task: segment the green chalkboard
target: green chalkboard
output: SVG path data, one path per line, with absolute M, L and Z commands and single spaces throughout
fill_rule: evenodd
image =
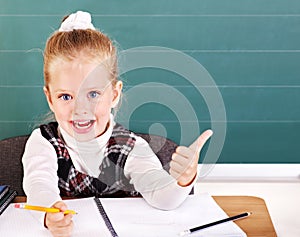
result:
M 186 0 L 135 0 L 110 1 L 98 0 L 59 0 L 46 1 L 38 0 L 0 0 L 0 139 L 30 133 L 35 126 L 41 122 L 42 115 L 49 111 L 43 92 L 43 61 L 42 52 L 48 36 L 57 28 L 63 16 L 78 10 L 88 11 L 92 14 L 94 25 L 112 38 L 118 47 L 120 56 L 120 78 L 124 83 L 124 96 L 122 106 L 117 115 L 117 120 L 133 130 L 139 132 L 153 133 L 166 136 L 183 145 L 188 145 L 203 131 L 208 128 L 214 128 L 214 136 L 206 147 L 202 158 L 202 162 L 235 163 L 300 163 L 300 39 L 300 2 L 296 0 Z

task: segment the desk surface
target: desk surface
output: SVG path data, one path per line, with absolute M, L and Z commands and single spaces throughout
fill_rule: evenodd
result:
M 246 218 L 235 221 L 236 224 L 246 233 L 248 237 L 257 237 L 261 236 L 268 237 L 277 237 L 275 230 L 264 200 L 260 198 L 251 196 L 213 196 L 214 199 L 219 205 L 229 216 L 236 215 L 242 212 L 252 212 L 252 215 Z
M 214 199 L 223 210 L 230 216 L 236 215 L 242 212 L 252 212 L 252 215 L 246 218 L 235 221 L 236 224 L 246 233 L 248 237 L 277 237 L 274 227 L 265 203 L 263 199 L 257 197 L 249 196 L 213 196 Z M 26 202 L 26 197 L 16 197 L 13 202 Z

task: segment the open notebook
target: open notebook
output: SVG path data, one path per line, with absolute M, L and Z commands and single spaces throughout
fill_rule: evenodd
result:
M 171 211 L 163 211 L 151 207 L 141 198 L 100 199 L 102 205 L 114 229 L 119 237 L 174 237 L 184 230 L 221 219 L 228 217 L 224 211 L 220 208 L 210 195 L 206 194 L 200 195 L 190 195 L 187 199 L 179 208 Z M 74 217 L 74 228 L 73 237 L 80 237 L 84 236 L 93 237 L 105 236 L 109 237 L 112 236 L 101 215 L 93 198 L 67 200 L 66 202 L 69 208 L 79 212 Z M 42 237 L 51 236 L 49 232 L 36 220 L 31 216 L 31 211 L 16 209 L 11 204 L 0 218 L 0 236 L 18 236 L 27 237 L 37 236 Z M 239 237 L 243 237 L 247 235 L 233 222 L 228 222 L 199 231 L 188 236 L 193 237 L 198 236 L 213 237 L 222 236 Z

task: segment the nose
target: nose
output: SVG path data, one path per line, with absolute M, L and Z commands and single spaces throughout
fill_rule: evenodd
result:
M 89 114 L 91 109 L 89 101 L 85 98 L 83 97 L 85 96 L 80 96 L 75 100 L 74 111 L 74 115 L 84 115 Z

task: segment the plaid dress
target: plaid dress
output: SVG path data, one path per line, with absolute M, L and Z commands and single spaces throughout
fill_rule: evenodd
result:
M 60 191 L 60 195 L 63 197 L 88 197 L 92 196 L 101 197 L 123 197 L 127 196 L 131 197 L 140 195 L 129 182 L 129 181 L 124 174 L 124 168 L 126 160 L 134 145 L 136 140 L 133 133 L 127 130 L 119 124 L 115 125 L 111 136 L 105 148 L 103 161 L 99 167 L 100 175 L 96 178 L 76 170 L 65 144 L 62 138 L 59 136 L 56 122 L 52 122 L 52 123 L 41 125 L 40 128 L 42 136 L 46 138 L 54 147 L 57 155 L 58 163 L 58 169 L 57 173 L 59 178 L 58 184 Z

